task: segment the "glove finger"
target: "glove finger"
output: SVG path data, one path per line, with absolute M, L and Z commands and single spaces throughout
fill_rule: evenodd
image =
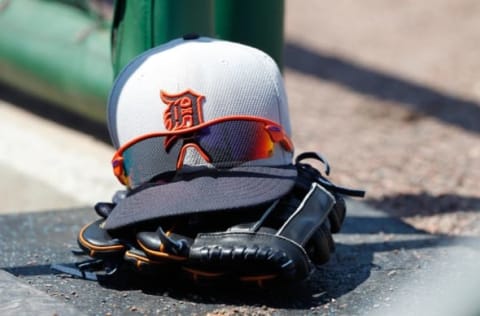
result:
M 126 248 L 124 244 L 118 239 L 111 236 L 107 231 L 102 228 L 103 218 L 92 223 L 85 225 L 80 231 L 77 240 L 79 246 L 90 256 L 96 258 L 113 258 L 122 256 Z
M 149 258 L 156 260 L 179 261 L 185 261 L 187 258 L 187 254 L 183 252 L 188 252 L 188 245 L 192 243 L 192 241 L 190 238 L 180 235 L 172 233 L 168 233 L 168 238 L 174 243 L 178 243 L 184 245 L 185 249 L 181 251 L 172 251 L 172 246 L 168 245 L 161 240 L 165 241 L 165 239 L 160 236 L 158 231 L 156 232 L 139 232 L 136 236 L 138 245 L 145 253 Z
M 133 267 L 135 271 L 143 273 L 153 274 L 157 274 L 161 271 L 166 269 L 165 260 L 156 260 L 149 257 L 146 253 L 139 249 L 131 248 L 125 252 L 123 259 Z
M 346 205 L 345 201 L 343 197 L 337 194 L 333 195 L 335 196 L 336 202 L 331 211 L 329 215 L 330 229 L 332 233 L 337 233 L 340 231 L 346 216 Z
M 103 218 L 107 218 L 108 217 L 115 206 L 115 204 L 114 203 L 104 202 L 99 202 L 95 204 L 94 208 L 96 212 L 99 216 Z
M 322 225 L 313 235 L 306 247 L 310 258 L 315 264 L 320 265 L 326 263 L 330 258 L 331 253 L 333 252 L 335 247 L 333 239 L 329 229 L 326 225 Z

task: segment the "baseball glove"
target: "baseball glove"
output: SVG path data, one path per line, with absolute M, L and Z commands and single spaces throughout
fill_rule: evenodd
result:
M 184 272 L 194 280 L 231 278 L 246 282 L 254 282 L 260 284 L 270 280 L 291 281 L 300 281 L 309 277 L 316 266 L 326 263 L 334 249 L 332 234 L 340 231 L 346 212 L 345 195 L 363 197 L 365 191 L 349 189 L 332 184 L 318 169 L 302 161 L 306 159 L 320 160 L 325 166 L 325 175 L 329 174 L 329 166 L 325 159 L 315 153 L 308 152 L 298 156 L 295 161 L 298 174 L 295 186 L 289 193 L 277 200 L 269 203 L 247 208 L 239 212 L 218 211 L 207 213 L 169 217 L 113 231 L 109 231 L 103 228 L 103 224 L 115 207 L 117 197 L 110 203 L 100 202 L 95 205 L 95 209 L 100 218 L 82 228 L 78 236 L 78 243 L 83 253 L 93 259 L 76 267 L 80 273 L 56 267 L 63 271 L 91 279 L 98 279 L 100 269 L 107 275 L 114 274 L 119 267 L 127 267 L 141 273 L 154 273 L 171 268 Z

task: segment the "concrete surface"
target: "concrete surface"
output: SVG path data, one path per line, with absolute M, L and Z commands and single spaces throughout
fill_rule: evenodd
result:
M 4 316 L 29 315 L 49 316 L 56 315 L 65 315 L 80 316 L 85 315 L 69 304 L 65 303 L 53 298 L 49 295 L 28 285 L 18 281 L 18 279 L 4 271 L 0 270 L 0 314 Z
M 97 140 L 90 136 L 33 114 L 10 103 L 0 100 L 0 168 L 1 172 L 0 187 L 5 197 L 0 205 L 0 213 L 58 209 L 62 208 L 91 205 L 101 199 L 110 197 L 113 192 L 121 186 L 117 183 L 110 168 L 110 161 L 114 151 L 110 145 Z
M 0 233 L 0 268 L 16 276 L 19 281 L 54 298 L 60 303 L 69 305 L 89 315 L 161 315 L 165 314 L 184 315 L 297 315 L 314 314 L 337 315 L 413 315 L 421 311 L 421 315 L 477 315 L 480 310 L 475 303 L 480 284 L 476 263 L 480 260 L 478 239 L 464 240 L 459 244 L 447 237 L 426 234 L 355 201 L 348 201 L 350 213 L 341 234 L 334 236 L 337 243 L 336 253 L 328 264 L 319 268 L 309 282 L 297 287 L 265 289 L 221 284 L 215 287 L 207 287 L 176 279 L 171 274 L 154 279 L 134 278 L 130 275 L 123 275 L 124 279 L 102 284 L 75 278 L 54 271 L 49 267 L 53 264 L 69 264 L 82 261 L 68 250 L 76 248 L 76 235 L 82 225 L 96 218 L 91 209 L 72 209 L 51 212 L 12 214 L 0 216 L 0 227 L 9 229 L 2 229 Z M 10 299 L 16 298 L 17 292 L 6 292 L 0 303 L 0 311 Z M 455 297 L 452 301 L 445 300 L 445 296 L 450 298 Z M 6 277 L 0 273 L 0 282 Z M 463 312 L 467 307 L 471 313 Z

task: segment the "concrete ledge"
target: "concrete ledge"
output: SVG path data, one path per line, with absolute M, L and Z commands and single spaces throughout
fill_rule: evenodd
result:
M 66 304 L 56 300 L 49 296 L 47 294 L 19 281 L 12 275 L 0 269 L 0 315 L 8 316 L 9 315 L 62 315 L 66 316 L 71 315 L 84 315 L 72 306 Z

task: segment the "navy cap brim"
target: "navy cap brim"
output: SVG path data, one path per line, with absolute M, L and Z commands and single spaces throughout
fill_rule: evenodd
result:
M 294 186 L 297 175 L 296 168 L 292 165 L 281 167 L 240 167 L 224 170 L 213 170 L 200 173 L 178 181 L 152 186 L 128 196 L 117 204 L 106 220 L 104 228 L 108 230 L 118 229 L 139 223 L 171 216 L 183 215 L 214 211 L 240 209 L 273 201 L 288 193 Z

